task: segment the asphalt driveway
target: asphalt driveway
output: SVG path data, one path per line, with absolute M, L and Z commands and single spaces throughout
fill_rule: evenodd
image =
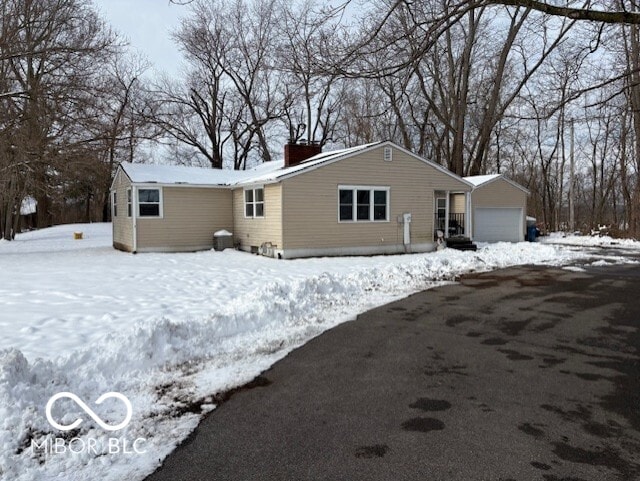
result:
M 367 313 L 316 338 L 275 365 L 248 388 L 238 392 L 207 417 L 188 440 L 172 454 L 149 480 L 532 480 L 558 481 L 640 479 L 640 266 L 597 268 L 585 273 L 538 267 L 514 268 L 463 278 L 461 283 L 427 291 Z

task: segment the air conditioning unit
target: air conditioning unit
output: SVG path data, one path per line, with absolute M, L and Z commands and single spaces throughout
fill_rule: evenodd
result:
M 270 242 L 266 242 L 262 244 L 261 245 L 259 251 L 260 254 L 264 256 L 270 257 L 274 257 L 275 255 L 275 246 Z

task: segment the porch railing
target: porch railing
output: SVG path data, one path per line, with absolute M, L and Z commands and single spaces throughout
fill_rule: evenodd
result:
M 465 234 L 464 226 L 465 226 L 465 213 L 449 213 L 449 227 L 448 236 L 445 230 L 446 226 L 446 222 L 445 216 L 437 214 L 436 212 L 434 225 L 435 227 L 434 231 L 434 235 L 436 235 L 436 231 L 440 230 L 444 232 L 447 237 Z

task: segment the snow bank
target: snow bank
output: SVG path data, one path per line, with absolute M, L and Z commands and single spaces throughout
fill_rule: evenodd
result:
M 577 246 L 592 247 L 622 248 L 633 249 L 640 249 L 640 241 L 633 239 L 616 239 L 609 236 L 584 236 L 572 234 L 567 234 L 560 232 L 554 232 L 548 236 L 540 238 L 541 242 L 546 243 Z
M 195 428 L 202 413 L 213 408 L 216 394 L 247 382 L 292 350 L 330 328 L 370 308 L 455 279 L 460 274 L 522 264 L 562 265 L 585 257 L 584 253 L 542 243 L 492 244 L 475 253 L 446 250 L 429 254 L 280 261 L 233 251 L 186 254 L 129 255 L 111 250 L 108 224 L 87 226 L 67 226 L 26 234 L 16 242 L 0 244 L 0 259 L 8 269 L 0 271 L 0 325 L 3 332 L 0 355 L 0 478 L 13 480 L 78 479 L 142 479 Z M 97 453 L 35 455 L 30 445 L 34 439 L 39 445 L 60 435 L 48 423 L 43 409 L 50 396 L 62 391 L 74 393 L 90 405 L 102 394 L 113 390 L 127 395 L 133 406 L 133 420 L 124 430 L 107 434 L 88 419 L 72 435 L 83 442 L 95 439 Z M 145 453 L 109 453 L 109 436 L 125 443 L 144 438 Z M 87 417 L 77 404 L 64 401 L 64 422 Z M 121 406 L 114 403 L 99 409 L 102 419 L 122 420 Z M 72 231 L 83 230 L 88 242 L 72 240 Z

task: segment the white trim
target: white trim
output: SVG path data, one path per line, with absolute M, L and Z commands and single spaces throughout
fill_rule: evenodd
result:
M 160 253 L 183 252 L 193 252 L 211 250 L 213 249 L 213 245 L 211 244 L 202 245 L 188 246 L 169 246 L 147 247 L 143 247 L 139 249 L 136 253 Z
M 375 223 L 381 224 L 390 222 L 390 186 L 353 185 L 344 185 L 338 184 L 337 201 L 337 219 L 339 224 L 352 224 Z M 350 190 L 354 193 L 353 197 L 352 218 L 351 220 L 340 220 L 340 190 Z M 357 220 L 357 190 L 368 190 L 370 194 L 369 219 L 365 220 Z M 374 191 L 386 191 L 386 205 L 385 220 L 374 220 L 374 209 L 375 205 L 374 200 Z
M 474 186 L 473 191 L 486 186 L 501 179 L 505 181 L 512 186 L 524 192 L 528 195 L 530 194 L 530 191 L 524 187 L 501 174 L 497 174 L 494 178 L 488 180 L 480 184 Z
M 445 193 L 445 239 L 450 237 L 449 236 L 450 206 L 450 191 L 446 190 Z
M 144 188 L 197 188 L 209 189 L 232 190 L 238 187 L 234 185 L 204 184 L 179 183 L 170 183 L 150 181 L 140 182 L 135 182 L 130 179 L 123 168 L 120 166 L 120 170 L 126 175 L 129 180 L 130 184 Z M 115 190 L 112 187 L 111 190 Z M 115 184 L 115 177 L 114 182 Z
M 149 219 L 163 219 L 163 204 L 164 206 L 163 197 L 163 187 L 155 185 L 151 187 L 147 186 L 136 185 L 136 193 L 135 197 L 136 203 L 135 217 L 146 220 Z M 144 215 L 140 215 L 139 207 L 140 209 L 139 192 L 141 190 L 158 190 L 159 194 L 159 200 L 158 204 L 159 208 L 159 214 L 156 216 Z M 141 204 L 155 205 L 155 202 L 144 202 Z
M 235 187 L 228 185 L 197 184 L 183 183 L 169 183 L 151 182 L 150 181 L 137 183 L 131 183 L 144 188 L 155 188 L 159 187 L 166 188 L 201 188 L 212 189 L 231 190 Z
M 406 246 L 402 244 L 394 244 L 390 245 L 366 246 L 328 248 L 310 248 L 284 249 L 276 252 L 281 254 L 283 259 L 289 259 L 307 257 L 338 256 L 382 255 L 385 254 L 406 254 Z M 436 244 L 432 242 L 427 243 L 415 244 L 410 245 L 412 253 L 430 252 L 435 250 Z
M 133 237 L 133 248 L 132 252 L 135 253 L 137 252 L 137 217 L 135 214 L 137 208 L 136 205 L 137 191 L 136 193 L 136 188 L 133 184 L 130 189 L 128 189 L 132 191 L 131 194 L 131 213 L 132 211 L 131 221 L 133 225 L 132 227 Z
M 473 231 L 472 214 L 472 210 L 471 193 L 466 191 L 465 196 L 465 235 L 471 240 L 473 240 Z
M 134 217 L 134 194 L 135 186 L 131 185 L 125 189 L 125 196 L 126 214 L 126 218 L 130 218 Z
M 117 216 L 117 190 L 111 192 L 111 216 L 112 222 Z
M 117 179 L 120 172 L 124 173 L 125 177 L 126 176 L 130 183 L 132 183 L 131 179 L 121 166 L 121 164 L 119 164 L 117 168 L 110 186 L 110 191 L 116 190 L 117 189 L 116 184 Z

